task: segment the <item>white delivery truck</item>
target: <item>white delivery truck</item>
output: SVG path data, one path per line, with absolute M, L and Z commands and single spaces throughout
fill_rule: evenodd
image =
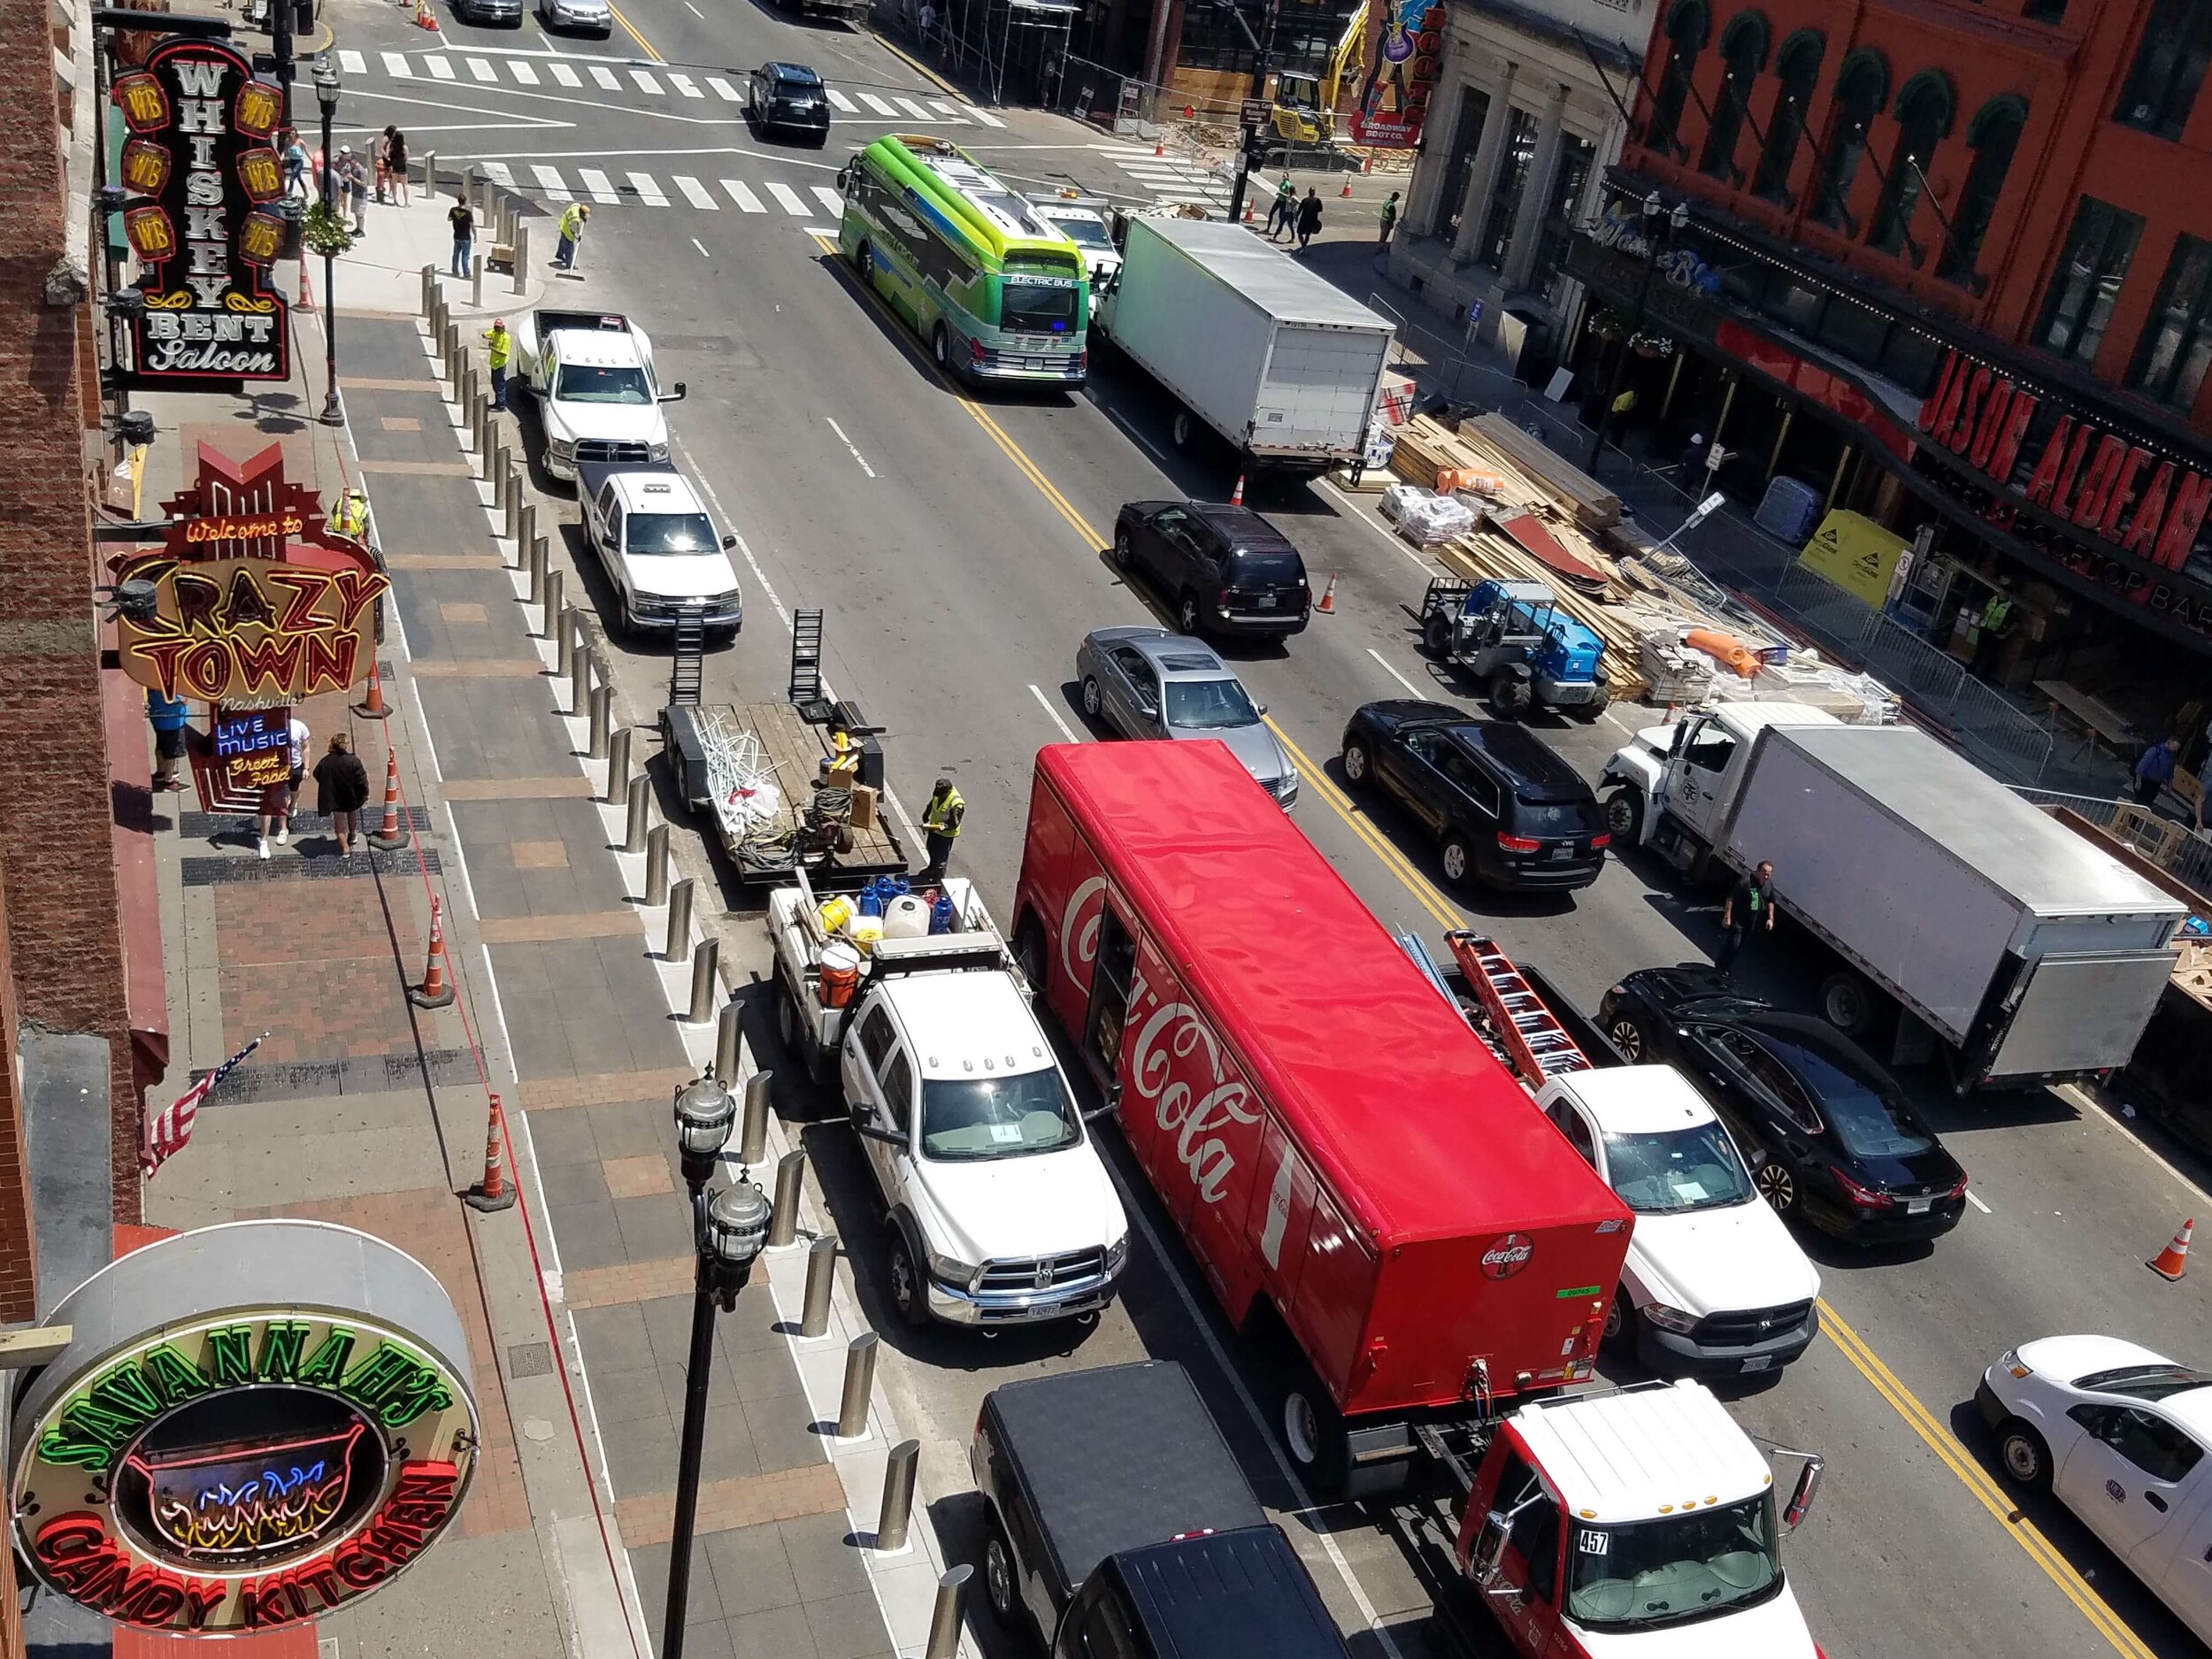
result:
M 1863 1034 L 1899 1010 L 1892 1061 L 1904 1064 L 1943 1052 L 1955 1089 L 2031 1086 L 2125 1065 L 2171 973 L 2185 907 L 1916 727 L 1845 726 L 1819 710 L 1783 703 L 1723 703 L 1640 733 L 1607 763 L 1609 828 L 1615 846 L 1650 844 L 1693 876 L 1718 864 L 1738 873 L 1770 859 L 1778 914 L 1799 923 L 1841 958 L 1820 988 L 1821 1012 L 1847 1034 Z
M 1092 326 L 1178 400 L 1171 430 L 1178 449 L 1188 448 L 1208 426 L 1233 446 L 1242 467 L 1316 475 L 1362 457 L 1393 333 L 1392 325 L 1245 227 L 1214 220 L 1131 216 L 1125 219 L 1121 268 L 1093 297 Z

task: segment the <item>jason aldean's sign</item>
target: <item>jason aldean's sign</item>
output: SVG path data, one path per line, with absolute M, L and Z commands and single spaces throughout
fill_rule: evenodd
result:
M 164 505 L 171 525 L 164 548 L 119 561 L 113 567 L 117 582 L 137 579 L 152 583 L 157 603 L 150 617 L 117 618 L 119 661 L 131 680 L 172 695 L 239 707 L 278 708 L 323 693 L 346 690 L 367 677 L 373 661 L 377 603 L 390 584 L 359 543 L 329 534 L 311 491 L 285 480 L 280 447 L 272 445 L 241 465 L 202 443 L 194 483 Z
M 218 41 L 171 39 L 154 48 L 144 66 L 117 77 L 111 94 L 129 134 L 118 158 L 119 179 L 133 198 L 122 213 L 123 230 L 142 267 L 143 309 L 128 322 L 131 371 L 140 383 L 236 383 L 289 378 L 287 304 L 268 280 L 270 264 L 282 250 L 287 226 L 274 208 L 285 190 L 274 140 L 283 103 L 275 84 L 254 79 L 250 62 L 233 47 Z
M 146 1629 L 213 1635 L 269 1628 L 324 1616 L 385 1584 L 436 1541 L 458 1512 L 473 1471 L 479 1436 L 464 1333 L 444 1291 L 421 1264 L 373 1237 L 317 1222 L 236 1223 L 167 1239 L 126 1256 L 78 1288 L 52 1317 L 74 1328 L 72 1348 L 35 1377 L 14 1411 L 10 1486 L 17 1549 L 49 1588 L 113 1621 Z M 156 1310 L 182 1302 L 173 1318 Z

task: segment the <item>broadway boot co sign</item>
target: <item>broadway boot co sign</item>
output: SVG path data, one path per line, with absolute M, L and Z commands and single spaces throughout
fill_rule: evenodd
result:
M 391 1244 L 347 1228 L 303 1220 L 234 1222 L 166 1239 L 123 1257 L 74 1290 L 51 1317 L 73 1329 L 70 1348 L 30 1378 L 13 1409 L 8 1485 L 18 1553 L 50 1589 L 113 1621 L 149 1630 L 215 1636 L 271 1628 L 329 1614 L 387 1583 L 437 1540 L 461 1509 L 478 1455 L 478 1417 L 465 1334 L 447 1293 L 426 1269 Z
M 127 360 L 139 384 L 204 386 L 289 378 L 287 304 L 268 280 L 269 266 L 283 248 L 286 223 L 274 208 L 285 190 L 275 142 L 282 100 L 274 83 L 255 80 L 248 58 L 221 41 L 171 39 L 156 47 L 143 67 L 118 76 L 111 94 L 130 134 L 118 159 L 119 180 L 134 198 L 122 214 L 125 234 L 142 266 L 143 310 L 128 317 Z

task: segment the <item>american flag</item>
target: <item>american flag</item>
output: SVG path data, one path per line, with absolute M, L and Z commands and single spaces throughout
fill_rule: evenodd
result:
M 165 1110 L 146 1118 L 141 1168 L 150 1179 L 163 1164 L 188 1143 L 198 1109 L 233 1071 L 256 1050 L 267 1033 L 262 1033 L 205 1076 Z

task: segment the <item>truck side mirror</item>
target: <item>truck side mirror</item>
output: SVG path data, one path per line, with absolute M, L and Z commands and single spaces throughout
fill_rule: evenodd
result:
M 726 551 L 734 549 L 738 545 L 738 538 L 733 534 L 725 534 L 721 540 L 721 546 L 723 550 Z
M 1818 1454 L 1805 1454 L 1805 1462 L 1783 1517 L 1786 1532 L 1793 1532 L 1801 1524 L 1810 1509 L 1823 1477 L 1824 1461 Z
M 1480 1589 L 1486 1591 L 1493 1587 L 1502 1572 L 1504 1555 L 1509 1539 L 1512 1518 L 1509 1513 L 1494 1509 L 1486 1513 L 1470 1556 L 1469 1573 Z
M 903 1136 L 878 1124 L 872 1110 L 865 1102 L 856 1102 L 848 1103 L 851 1125 L 856 1133 L 864 1138 L 876 1140 L 897 1147 L 903 1147 L 906 1143 Z
M 1671 756 L 1679 755 L 1686 745 L 1690 731 L 1690 723 L 1684 721 L 1676 726 L 1671 744 L 1669 752 Z
M 1081 1113 L 1082 1120 L 1087 1123 L 1096 1121 L 1115 1114 L 1118 1110 L 1123 1092 L 1123 1083 L 1118 1079 L 1108 1084 L 1102 1104 Z
M 678 381 L 673 383 L 672 390 L 660 396 L 658 401 L 662 403 L 671 403 L 683 400 L 687 396 L 687 388 L 685 382 Z

